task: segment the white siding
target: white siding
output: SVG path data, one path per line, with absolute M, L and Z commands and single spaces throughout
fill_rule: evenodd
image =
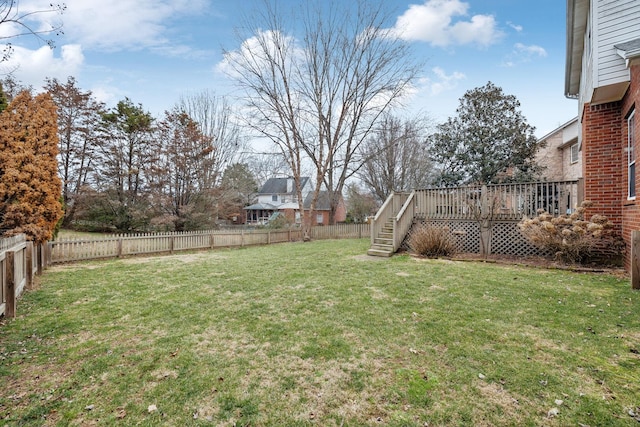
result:
M 613 45 L 632 40 L 640 37 L 640 0 L 593 0 L 592 5 L 592 17 L 594 60 L 593 75 L 593 87 L 596 88 L 629 81 L 630 76 L 624 60 L 617 53 Z
M 582 75 L 580 81 L 579 98 L 579 116 L 581 116 L 584 104 L 590 102 L 594 87 L 594 71 L 593 58 L 594 58 L 592 46 L 591 34 L 592 24 L 591 19 L 587 19 L 587 27 L 584 36 L 584 45 L 585 47 L 582 59 Z

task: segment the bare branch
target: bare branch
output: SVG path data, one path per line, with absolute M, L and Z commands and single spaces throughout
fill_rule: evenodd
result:
M 52 50 L 55 46 L 54 39 L 48 39 L 43 36 L 54 34 L 56 36 L 63 34 L 62 23 L 43 29 L 36 29 L 31 23 L 37 15 L 50 14 L 55 14 L 62 15 L 66 9 L 66 5 L 63 3 L 56 4 L 50 3 L 49 8 L 34 10 L 26 12 L 21 12 L 19 5 L 19 0 L 4 0 L 0 2 L 0 25 L 12 25 L 16 29 L 7 35 L 0 36 L 0 40 L 14 39 L 24 36 L 32 36 L 48 45 Z M 11 55 L 13 51 L 12 46 L 9 42 L 4 48 L 0 58 L 0 62 L 6 61 Z
M 247 103 L 254 113 L 250 118 L 251 126 L 273 141 L 287 157 L 295 177 L 301 168 L 299 164 L 307 159 L 314 165 L 315 179 L 315 191 L 311 207 L 312 211 L 322 188 L 328 190 L 331 204 L 331 223 L 346 182 L 361 167 L 359 149 L 384 113 L 396 105 L 416 77 L 419 69 L 404 41 L 390 37 L 384 26 L 390 16 L 384 10 L 381 2 L 368 1 L 324 3 L 306 2 L 299 13 L 290 15 L 290 25 L 300 24 L 301 34 L 297 39 L 285 27 L 283 15 L 274 1 L 266 0 L 260 23 L 249 26 L 252 30 L 251 36 L 243 40 L 240 50 L 224 53 L 232 75 L 246 94 Z

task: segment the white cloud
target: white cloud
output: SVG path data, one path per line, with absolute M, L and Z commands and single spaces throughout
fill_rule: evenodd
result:
M 514 47 L 516 52 L 519 56 L 532 57 L 536 56 L 539 57 L 546 57 L 547 53 L 545 49 L 539 46 L 535 45 L 525 45 L 520 43 L 516 43 Z
M 439 67 L 434 67 L 432 71 L 436 78 L 435 80 L 430 80 L 429 85 L 429 92 L 433 95 L 438 95 L 442 93 L 453 89 L 457 87 L 458 82 L 466 79 L 466 75 L 463 73 L 455 71 L 451 74 L 447 75 L 443 69 Z
M 30 50 L 18 46 L 14 46 L 12 55 L 8 60 L 0 64 L 0 70 L 2 73 L 15 72 L 19 75 L 20 82 L 26 85 L 30 85 L 38 90 L 45 82 L 45 78 L 55 78 L 66 81 L 68 76 L 76 75 L 84 62 L 84 57 L 82 49 L 79 45 L 64 45 L 59 50 L 53 50 L 46 46 L 41 47 L 36 50 Z M 60 52 L 60 57 L 55 56 L 55 52 Z
M 123 99 L 125 95 L 121 90 L 108 84 L 99 84 L 91 88 L 92 95 L 97 101 L 102 102 L 106 105 L 111 105 L 116 104 L 118 100 Z
M 500 39 L 504 34 L 497 28 L 497 24 L 493 15 L 473 15 L 469 20 L 454 20 L 454 18 L 467 16 L 469 4 L 458 0 L 427 0 L 423 5 L 411 5 L 405 13 L 397 18 L 393 31 L 396 36 L 409 40 L 427 42 L 435 46 L 445 47 L 451 45 L 474 44 L 485 46 L 491 45 Z
M 66 8 L 62 16 L 38 13 L 31 16 L 39 21 L 39 25 L 46 25 L 48 20 L 54 19 L 63 21 L 64 39 L 80 44 L 86 49 L 91 49 L 109 51 L 130 50 L 161 47 L 173 44 L 168 30 L 172 22 L 185 15 L 201 13 L 208 7 L 208 0 L 113 0 L 106 2 L 99 0 L 65 0 Z M 27 11 L 43 10 L 49 8 L 50 0 L 22 0 L 20 4 L 21 9 Z
M 507 25 L 513 29 L 517 32 L 522 32 L 523 30 L 523 26 L 515 24 L 511 22 L 507 22 Z
M 536 58 L 543 58 L 547 56 L 547 51 L 539 45 L 525 45 L 521 43 L 516 43 L 513 50 L 503 61 L 502 65 L 509 68 L 514 67 L 519 64 L 532 62 L 531 61 Z
M 415 101 L 419 99 L 434 98 L 442 94 L 457 89 L 459 83 L 467 78 L 465 74 L 457 71 L 450 74 L 448 74 L 440 67 L 434 67 L 432 70 L 432 77 L 422 77 L 409 91 L 408 89 L 404 102 L 411 100 Z
M 222 73 L 228 76 L 237 78 L 242 70 L 236 70 L 233 65 L 241 64 L 251 68 L 258 69 L 262 67 L 268 68 L 269 62 L 267 56 L 278 59 L 282 55 L 286 55 L 285 60 L 292 61 L 304 56 L 303 50 L 296 46 L 296 40 L 292 37 L 285 35 L 279 31 L 270 30 L 266 31 L 262 31 L 244 41 L 241 45 L 239 49 L 225 53 L 223 60 L 215 66 L 215 71 Z M 280 55 L 279 51 L 285 51 Z M 276 46 L 281 47 L 276 50 Z

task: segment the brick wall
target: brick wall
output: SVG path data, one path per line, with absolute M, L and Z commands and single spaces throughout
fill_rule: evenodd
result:
M 542 174 L 546 180 L 553 181 L 560 181 L 565 180 L 563 168 L 563 154 L 559 149 L 563 142 L 562 128 L 551 135 L 545 140 L 546 144 L 544 147 L 540 147 L 537 152 L 535 158 L 536 163 L 543 166 L 545 168 Z
M 582 149 L 583 153 L 583 168 L 585 199 L 593 202 L 594 206 L 588 211 L 588 215 L 598 213 L 606 215 L 616 226 L 619 232 L 622 231 L 622 206 L 627 197 L 626 176 L 626 169 L 627 165 L 625 151 L 626 143 L 623 143 L 621 125 L 622 121 L 621 102 L 615 102 L 596 105 L 585 104 L 582 123 L 583 129 Z
M 635 108 L 635 149 L 636 159 L 640 154 L 640 65 L 630 67 L 631 80 L 629 89 L 622 101 L 622 136 L 626 148 L 628 131 L 627 118 Z M 631 234 L 633 230 L 640 230 L 640 169 L 640 159 L 638 159 L 636 169 L 636 186 L 637 200 L 623 202 L 622 234 L 627 246 L 627 252 L 625 258 L 625 268 L 630 272 L 630 250 Z M 627 171 L 625 168 L 624 180 L 625 184 L 628 178 Z M 626 162 L 626 154 L 624 159 Z
M 582 121 L 582 139 L 584 184 L 585 200 L 592 200 L 595 204 L 587 213 L 588 218 L 591 214 L 598 213 L 606 215 L 616 226 L 626 242 L 625 266 L 628 272 L 630 268 L 630 250 L 631 234 L 633 230 L 640 230 L 640 158 L 636 171 L 636 184 L 637 200 L 628 200 L 628 173 L 627 142 L 628 132 L 627 119 L 633 110 L 637 109 L 635 120 L 635 156 L 640 157 L 640 66 L 631 66 L 631 80 L 629 89 L 621 101 L 597 105 L 585 105 Z

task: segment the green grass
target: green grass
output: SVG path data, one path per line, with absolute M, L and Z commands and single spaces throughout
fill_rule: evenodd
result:
M 0 325 L 0 425 L 86 425 L 355 426 L 372 425 L 403 426 L 450 425 L 577 426 L 638 425 L 629 412 L 640 405 L 640 293 L 631 290 L 628 280 L 607 274 L 585 274 L 482 263 L 414 259 L 403 255 L 387 259 L 367 259 L 365 239 L 286 244 L 149 258 L 137 258 L 56 266 L 44 272 L 38 288 L 27 292 L 18 303 L 19 317 Z

